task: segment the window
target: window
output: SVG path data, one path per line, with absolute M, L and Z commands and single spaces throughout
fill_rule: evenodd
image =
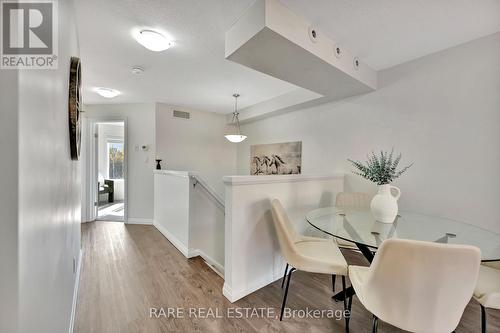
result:
M 108 161 L 108 175 L 110 179 L 124 179 L 124 145 L 123 141 L 107 141 Z

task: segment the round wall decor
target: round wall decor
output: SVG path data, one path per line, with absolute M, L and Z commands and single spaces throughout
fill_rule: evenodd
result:
M 68 101 L 69 121 L 70 149 L 72 160 L 79 160 L 81 144 L 81 110 L 82 106 L 81 85 L 81 63 L 79 57 L 71 57 L 70 67 L 69 88 L 69 97 Z

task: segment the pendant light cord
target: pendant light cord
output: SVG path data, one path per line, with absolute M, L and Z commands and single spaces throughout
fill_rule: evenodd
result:
M 237 124 L 236 125 L 238 130 L 238 135 L 241 135 L 241 132 L 239 119 L 239 115 L 237 107 L 238 106 L 237 102 L 239 95 L 240 94 L 236 94 L 232 95 L 235 97 L 235 109 L 233 113 L 233 122 Z

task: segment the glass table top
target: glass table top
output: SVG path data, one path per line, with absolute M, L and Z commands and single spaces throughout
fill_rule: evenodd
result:
M 449 219 L 401 211 L 393 224 L 388 224 L 375 221 L 370 211 L 342 210 L 332 207 L 311 210 L 306 216 L 306 220 L 314 227 L 329 235 L 348 241 L 365 245 L 372 248 L 378 248 L 385 239 L 396 238 L 455 244 L 463 244 L 477 246 L 482 251 L 482 261 L 495 261 L 500 260 L 500 235 L 490 231 L 465 223 Z

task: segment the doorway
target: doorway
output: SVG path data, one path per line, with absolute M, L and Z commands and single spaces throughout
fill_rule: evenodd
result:
M 125 121 L 94 122 L 94 162 L 94 193 L 95 219 L 103 221 L 125 222 L 126 216 L 126 175 L 127 155 L 126 146 Z

